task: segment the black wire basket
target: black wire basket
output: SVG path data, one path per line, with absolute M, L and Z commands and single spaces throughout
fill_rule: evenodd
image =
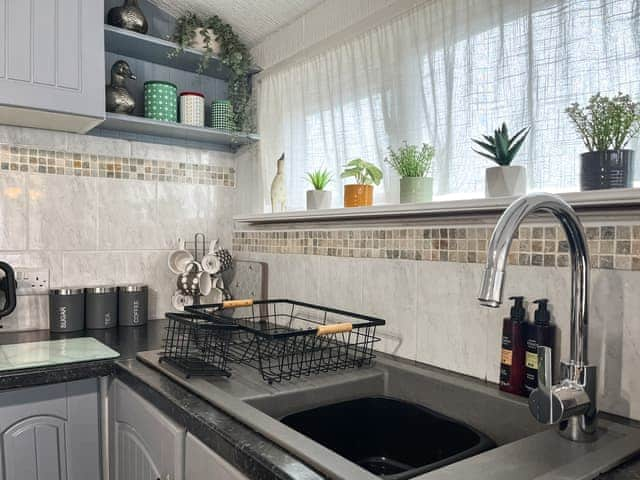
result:
M 197 315 L 188 314 L 166 313 L 167 323 L 163 352 L 160 357 L 160 362 L 165 362 L 177 368 L 185 374 L 187 378 L 194 376 L 230 376 L 230 372 L 227 366 L 229 357 L 229 348 L 235 331 L 239 330 L 238 326 L 227 324 L 220 325 Z
M 187 311 L 218 324 L 236 326 L 240 329 L 233 333 L 227 356 L 231 361 L 251 365 L 259 370 L 264 380 L 270 383 L 293 379 L 303 376 L 371 365 L 374 357 L 373 345 L 380 339 L 375 335 L 376 327 L 384 325 L 384 320 L 368 316 L 311 304 L 289 300 L 263 300 L 259 301 L 234 301 L 223 304 L 190 306 Z

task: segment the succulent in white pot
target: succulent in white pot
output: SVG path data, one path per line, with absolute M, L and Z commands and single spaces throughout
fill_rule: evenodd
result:
M 333 179 L 332 175 L 325 167 L 306 173 L 306 180 L 312 185 L 313 189 L 306 191 L 306 200 L 307 210 L 312 210 L 327 209 L 331 208 L 331 191 L 324 190 Z
M 472 150 L 480 155 L 496 163 L 498 167 L 490 167 L 485 170 L 486 179 L 485 188 L 485 197 L 492 197 L 518 196 L 526 194 L 526 170 L 524 166 L 512 166 L 511 164 L 524 142 L 529 132 L 529 128 L 525 127 L 510 138 L 506 123 L 502 123 L 502 128 L 496 129 L 493 136 L 483 135 L 483 139 L 473 139 L 471 140 L 485 151 Z
M 433 190 L 433 179 L 430 175 L 432 167 L 432 163 L 435 152 L 434 147 L 428 144 L 423 143 L 421 148 L 416 145 L 408 145 L 406 141 L 396 150 L 389 148 L 389 155 L 385 160 L 400 176 L 400 203 L 411 203 L 428 202 L 432 200 Z

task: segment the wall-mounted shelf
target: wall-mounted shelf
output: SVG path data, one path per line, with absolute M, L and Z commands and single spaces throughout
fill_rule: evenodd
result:
M 222 146 L 232 149 L 259 141 L 258 135 L 241 132 L 231 132 L 209 128 L 189 126 L 178 123 L 158 121 L 136 116 L 122 114 L 106 113 L 105 121 L 99 126 L 101 134 L 123 138 L 122 133 L 138 135 L 154 139 L 156 143 L 176 144 L 175 140 L 177 140 L 205 148 L 213 148 Z
M 177 44 L 163 39 L 111 26 L 106 24 L 104 28 L 105 38 L 105 50 L 116 54 L 134 58 L 152 63 L 190 72 L 196 72 L 203 54 L 202 52 L 194 49 L 188 48 L 175 57 L 169 59 L 169 54 L 176 49 Z M 208 67 L 202 75 L 226 80 L 229 76 L 229 71 L 218 58 L 212 57 Z M 260 71 L 259 67 L 254 67 L 251 72 L 252 74 Z

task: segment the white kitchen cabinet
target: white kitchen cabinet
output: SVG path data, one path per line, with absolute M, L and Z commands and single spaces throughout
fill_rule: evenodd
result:
M 195 437 L 188 432 L 186 440 L 185 478 L 189 480 L 249 480 L 242 473 Z
M 105 105 L 104 66 L 103 0 L 0 0 L 0 124 L 9 124 L 78 132 L 84 133 L 103 121 Z
M 101 479 L 100 458 L 99 414 L 96 378 L 78 381 L 11 390 L 0 392 L 0 479 L 5 480 L 68 480 Z
M 111 427 L 110 438 L 110 473 L 112 480 L 182 480 L 184 476 L 185 429 L 180 426 L 166 416 L 151 404 L 119 380 L 114 380 L 110 390 Z

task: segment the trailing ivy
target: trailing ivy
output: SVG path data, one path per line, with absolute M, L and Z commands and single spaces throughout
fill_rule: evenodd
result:
M 228 82 L 228 98 L 231 102 L 233 109 L 233 120 L 237 129 L 244 130 L 248 125 L 248 119 L 250 95 L 249 74 L 252 64 L 252 59 L 248 49 L 233 30 L 231 26 L 223 21 L 216 15 L 202 19 L 193 13 L 188 13 L 177 19 L 174 32 L 169 39 L 178 44 L 178 48 L 169 55 L 173 57 L 183 52 L 184 48 L 193 47 L 198 29 L 202 29 L 205 50 L 196 72 L 202 73 L 207 69 L 213 53 L 212 48 L 213 42 L 217 40 L 221 46 L 220 59 L 221 63 L 229 69 L 230 75 Z M 214 32 L 214 37 L 209 34 L 208 29 Z

